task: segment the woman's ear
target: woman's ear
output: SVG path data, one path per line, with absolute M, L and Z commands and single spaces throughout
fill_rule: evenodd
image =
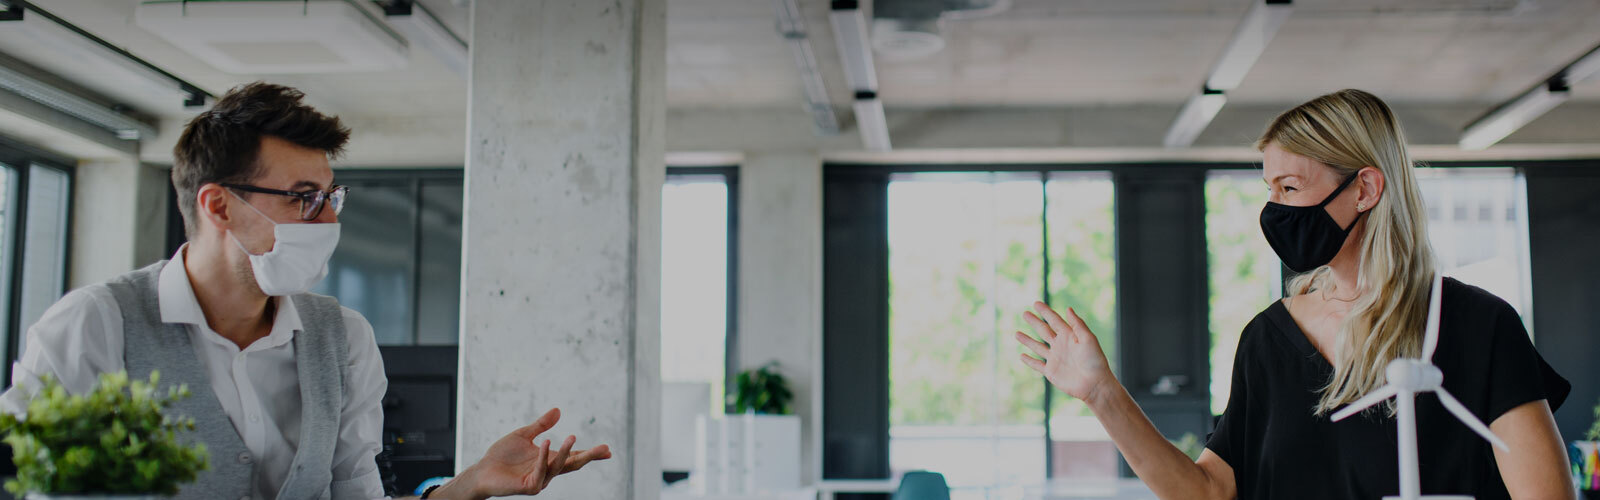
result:
M 1363 212 L 1372 208 L 1381 200 L 1386 186 L 1386 179 L 1382 171 L 1374 167 L 1366 166 L 1356 172 L 1359 178 L 1357 182 L 1360 189 L 1357 201 L 1358 211 Z

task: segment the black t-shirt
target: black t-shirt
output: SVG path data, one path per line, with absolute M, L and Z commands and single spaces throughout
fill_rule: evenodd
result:
M 1235 361 L 1230 401 L 1206 446 L 1233 468 L 1239 499 L 1377 499 L 1398 493 L 1397 429 L 1382 405 L 1337 423 L 1313 413 L 1322 386 L 1331 378 L 1332 368 L 1300 330 L 1280 300 L 1258 315 L 1242 332 Z M 1481 289 L 1448 278 L 1444 280 L 1439 340 L 1433 362 L 1443 373 L 1443 387 L 1487 424 L 1523 403 L 1546 399 L 1553 411 L 1563 403 L 1571 386 L 1537 354 L 1517 313 L 1505 301 Z M 1421 488 L 1424 494 L 1468 494 L 1482 500 L 1510 498 L 1495 462 L 1491 446 L 1445 410 L 1432 393 L 1416 397 Z

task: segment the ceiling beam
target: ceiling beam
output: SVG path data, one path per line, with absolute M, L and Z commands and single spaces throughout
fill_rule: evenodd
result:
M 1292 11 L 1291 0 L 1258 0 L 1247 13 L 1211 70 L 1198 92 L 1189 97 L 1166 134 L 1163 143 L 1167 147 L 1189 147 L 1226 103 L 1225 93 L 1237 87 L 1252 68 Z
M 1469 124 L 1463 131 L 1458 144 L 1461 149 L 1471 151 L 1482 150 L 1492 146 L 1552 109 L 1571 98 L 1570 87 L 1600 74 L 1600 46 L 1597 46 L 1562 68 L 1557 73 L 1508 101 L 1498 105 Z
M 858 2 L 854 0 L 832 0 L 830 17 L 846 76 L 855 97 L 853 105 L 856 121 L 865 149 L 869 151 L 887 151 L 891 149 L 890 136 L 881 101 L 878 97 L 878 85 L 868 28 L 868 21 Z

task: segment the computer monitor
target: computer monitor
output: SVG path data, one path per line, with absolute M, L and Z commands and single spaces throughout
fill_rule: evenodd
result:
M 421 482 L 433 477 L 453 475 L 454 465 L 458 350 L 456 346 L 379 346 L 389 384 L 382 402 L 384 413 L 384 446 L 396 493 L 407 496 Z

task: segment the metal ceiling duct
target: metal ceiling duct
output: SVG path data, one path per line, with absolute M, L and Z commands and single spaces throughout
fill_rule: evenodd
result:
M 82 89 L 70 90 L 61 85 L 71 86 L 54 75 L 50 75 L 8 56 L 0 55 L 0 91 L 6 92 L 64 114 L 88 124 L 113 133 L 119 140 L 134 141 L 155 136 L 157 132 L 155 125 L 145 119 L 125 112 L 125 107 L 99 102 L 99 97 L 91 98 Z
M 1010 9 L 1010 0 L 876 0 L 874 4 L 872 34 L 873 49 L 885 58 L 895 60 L 910 60 L 929 56 L 941 51 L 945 44 L 941 31 L 943 21 L 971 19 L 992 15 Z
M 806 102 L 806 108 L 812 116 L 815 129 L 819 135 L 833 135 L 839 133 L 839 123 L 833 108 L 813 50 L 803 16 L 795 0 L 776 0 L 777 30 L 790 46 L 801 78 L 803 94 Z

